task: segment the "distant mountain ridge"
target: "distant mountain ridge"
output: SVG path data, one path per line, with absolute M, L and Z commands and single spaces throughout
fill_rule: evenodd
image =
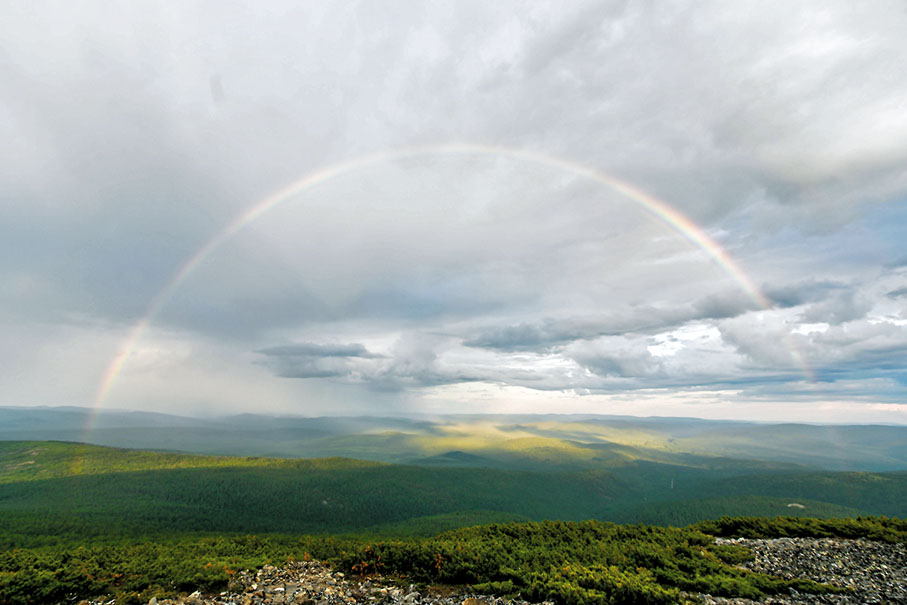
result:
M 0 407 L 0 440 L 52 440 L 84 442 L 115 447 L 223 455 L 287 457 L 347 457 L 396 463 L 528 469 L 541 465 L 564 470 L 621 466 L 640 460 L 687 466 L 763 465 L 771 470 L 803 468 L 842 471 L 887 471 L 907 469 L 907 426 L 780 424 L 676 418 L 591 415 L 428 415 L 411 417 L 307 417 L 248 414 L 202 418 L 139 411 L 101 410 L 73 407 Z

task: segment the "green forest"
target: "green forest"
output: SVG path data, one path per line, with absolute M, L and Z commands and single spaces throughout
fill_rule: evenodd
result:
M 471 467 L 399 465 L 341 458 L 293 459 L 250 457 L 223 457 L 137 451 L 73 443 L 0 441 L 0 545 L 7 548 L 36 545 L 89 535 L 101 541 L 107 536 L 140 536 L 177 531 L 192 532 L 338 534 L 364 532 L 381 536 L 426 536 L 461 526 L 508 521 L 593 520 L 680 526 L 725 515 L 837 517 L 875 515 L 907 517 L 907 472 L 833 472 L 829 471 L 767 472 L 747 468 L 719 470 L 644 462 L 620 468 L 561 470 L 514 470 Z
M 742 571 L 733 565 L 749 556 L 744 548 L 715 545 L 712 536 L 839 536 L 903 542 L 907 533 L 902 508 L 907 500 L 907 474 L 812 472 L 715 476 L 693 469 L 647 463 L 645 478 L 620 469 L 559 472 L 395 465 L 338 458 L 310 460 L 200 456 L 137 451 L 59 442 L 0 442 L 0 604 L 57 603 L 90 596 L 113 595 L 121 602 L 147 602 L 149 597 L 223 588 L 236 571 L 311 556 L 354 573 L 380 572 L 404 577 L 408 581 L 469 586 L 473 590 L 573 605 L 588 603 L 682 603 L 688 593 L 705 592 L 728 596 L 755 596 L 795 590 L 819 593 L 836 589 L 803 581 L 787 581 Z M 794 499 L 804 508 L 786 506 Z

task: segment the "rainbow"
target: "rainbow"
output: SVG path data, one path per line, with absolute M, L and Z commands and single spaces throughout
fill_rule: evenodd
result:
M 94 424 L 94 418 L 104 403 L 136 344 L 152 321 L 180 286 L 213 252 L 245 227 L 270 210 L 295 195 L 317 185 L 368 166 L 395 160 L 428 156 L 451 155 L 466 155 L 502 157 L 557 169 L 608 187 L 635 202 L 703 251 L 731 277 L 754 303 L 763 309 L 769 309 L 772 305 L 730 255 L 699 226 L 687 217 L 664 202 L 626 182 L 590 167 L 552 155 L 512 147 L 472 144 L 445 144 L 401 148 L 361 156 L 325 167 L 302 177 L 254 204 L 207 241 L 198 251 L 194 253 L 151 300 L 142 317 L 132 326 L 114 358 L 107 367 L 97 388 L 93 403 L 94 411 L 87 430 Z M 807 378 L 812 380 L 812 373 L 793 343 L 789 343 L 792 352 Z

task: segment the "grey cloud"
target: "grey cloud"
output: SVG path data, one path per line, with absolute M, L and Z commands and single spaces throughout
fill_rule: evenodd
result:
M 791 43 L 768 17 L 740 24 L 720 4 L 703 9 L 695 24 L 684 11 L 620 4 L 537 7 L 535 15 L 517 19 L 508 7 L 431 8 L 412 4 L 394 10 L 359 6 L 380 29 L 399 23 L 399 36 L 365 36 L 344 10 L 325 9 L 316 38 L 332 59 L 310 52 L 297 28 L 312 27 L 302 11 L 289 10 L 282 23 L 274 14 L 262 15 L 270 33 L 240 28 L 227 45 L 216 31 L 234 31 L 242 16 L 223 6 L 202 16 L 185 7 L 176 43 L 162 39 L 147 25 L 160 19 L 156 10 L 110 12 L 104 17 L 138 32 L 135 40 L 107 37 L 90 28 L 92 5 L 50 20 L 70 24 L 56 43 L 34 52 L 26 41 L 11 43 L 5 62 L 4 104 L 11 109 L 19 132 L 7 140 L 33 143 L 16 151 L 3 180 L 19 185 L 8 195 L 66 199 L 81 210 L 61 225 L 47 225 L 37 213 L 27 217 L 35 232 L 5 237 L 27 262 L 18 269 L 45 277 L 66 310 L 119 318 L 135 317 L 186 258 L 245 205 L 271 189 L 333 159 L 400 143 L 470 137 L 553 151 L 610 169 L 667 193 L 664 197 L 698 218 L 733 208 L 725 199 L 748 199 L 741 190 L 767 186 L 758 160 L 746 150 L 774 145 L 762 132 L 767 121 L 786 134 L 784 150 L 801 147 L 782 109 L 815 89 L 817 83 L 787 92 L 776 83 L 792 76 L 781 61 L 769 62 L 767 73 L 752 73 L 753 49 L 767 45 L 769 59 L 785 56 Z M 865 14 L 851 23 L 856 31 L 870 30 L 877 20 L 884 28 L 860 65 L 868 90 L 882 77 L 870 59 L 880 53 L 889 60 L 904 50 L 884 35 L 900 17 Z M 833 55 L 826 66 L 829 79 L 855 66 Z M 434 303 L 388 302 L 403 314 Z M 843 100 L 819 96 L 820 117 Z M 846 10 L 832 6 L 829 18 L 834 24 L 850 18 Z M 726 80 L 738 68 L 748 79 L 742 88 Z M 37 68 L 24 62 L 22 47 L 45 62 Z M 178 41 L 186 40 L 192 52 L 172 59 Z M 775 195 L 789 200 L 776 211 L 790 212 L 792 192 Z M 35 75 L 55 64 L 64 65 L 44 78 Z M 43 252 L 29 242 L 57 242 Z M 24 300 L 23 309 L 42 307 L 42 301 Z M 211 100 L 213 88 L 224 92 L 220 104 Z M 219 326 L 226 330 L 236 322 L 225 316 Z M 868 91 L 856 89 L 858 98 L 876 98 Z M 25 157 L 38 169 L 23 171 Z M 714 36 L 696 35 L 702 27 Z M 22 184 L 23 172 L 34 176 Z
M 872 301 L 866 298 L 862 298 L 859 294 L 852 291 L 844 291 L 821 302 L 809 306 L 801 316 L 803 321 L 810 322 L 824 322 L 834 325 L 863 318 L 872 308 Z
M 588 325 L 589 330 L 582 330 L 573 325 L 563 325 L 570 322 L 556 322 L 552 319 L 540 324 L 533 324 L 523 323 L 484 331 L 475 337 L 464 341 L 465 346 L 515 351 L 541 348 L 580 338 L 591 336 L 600 332 L 600 326 Z
M 800 380 L 793 343 L 824 378 L 841 381 L 875 373 L 901 379 L 903 278 L 873 284 L 871 275 L 902 256 L 907 156 L 906 82 L 893 67 L 907 62 L 906 15 L 899 0 L 881 0 L 867 7 L 844 2 L 771 0 L 755 10 L 724 2 L 685 3 L 390 3 L 276 4 L 254 9 L 230 4 L 116 7 L 93 2 L 7 11 L 0 61 L 0 317 L 29 334 L 48 324 L 73 324 L 117 342 L 204 244 L 262 198 L 309 173 L 367 153 L 410 145 L 468 141 L 548 153 L 627 180 L 685 214 L 719 242 L 775 304 L 760 311 L 716 264 L 637 203 L 596 182 L 528 162 L 450 154 L 376 165 L 316 188 L 257 220 L 204 260 L 161 305 L 149 331 L 149 352 L 176 340 L 188 350 L 210 346 L 236 355 L 222 364 L 248 367 L 248 350 L 305 335 L 322 343 L 341 333 L 353 344 L 298 343 L 258 349 L 259 362 L 275 374 L 394 392 L 472 381 L 546 389 L 617 389 Z M 5 392 L 28 393 L 27 385 L 61 369 L 39 351 L 68 349 L 63 341 L 28 345 L 35 360 Z M 715 338 L 686 338 L 680 333 L 698 322 L 721 330 Z M 374 352 L 359 343 L 407 334 L 389 351 Z M 98 363 L 83 369 L 86 393 L 94 390 Z M 830 323 L 825 333 L 797 333 L 803 323 Z M 83 360 L 61 361 L 70 371 Z
M 332 344 L 298 343 L 299 344 L 271 346 L 257 351 L 269 357 L 352 357 L 369 358 L 382 357 L 368 351 L 365 346 L 359 343 L 343 344 Z
M 435 338 L 412 334 L 401 338 L 387 355 L 370 352 L 363 344 L 327 344 L 303 343 L 267 347 L 257 352 L 267 357 L 262 363 L 277 375 L 286 378 L 330 378 L 363 384 L 374 389 L 384 391 L 399 391 L 406 389 L 473 381 L 483 379 L 467 370 L 454 367 L 446 367 L 439 363 L 439 358 L 435 348 L 443 345 Z
M 601 336 L 634 333 L 648 334 L 673 328 L 691 321 L 729 318 L 756 309 L 758 305 L 741 292 L 735 291 L 715 294 L 700 298 L 689 305 L 670 308 L 639 305 L 629 308 L 622 314 L 599 317 L 560 319 L 548 319 L 535 323 L 523 323 L 485 330 L 477 335 L 464 341 L 466 346 L 506 351 L 543 350 L 575 341 L 593 339 Z
M 824 381 L 819 385 L 797 382 L 780 381 L 745 384 L 740 384 L 737 398 L 757 400 L 768 404 L 779 400 L 790 402 L 801 400 L 826 401 L 830 399 L 844 400 L 858 404 L 885 402 L 898 404 L 902 402 L 907 391 L 907 383 L 888 377 L 859 378 L 839 376 L 831 381 Z M 854 421 L 865 422 L 865 416 L 861 413 Z
M 365 378 L 370 387 L 378 390 L 393 391 L 483 380 L 494 380 L 495 373 L 469 366 L 449 363 L 443 359 L 443 353 L 453 344 L 450 338 L 415 332 L 404 335 L 396 342 L 389 352 L 387 363 L 380 366 L 371 374 Z
M 741 202 L 775 188 L 774 199 L 784 201 L 777 211 L 789 215 L 796 204 L 813 207 L 811 224 L 848 218 L 855 190 L 870 187 L 876 200 L 904 187 L 903 161 L 905 150 L 894 134 L 876 140 L 863 136 L 856 124 L 877 122 L 879 114 L 872 109 L 898 105 L 898 95 L 890 87 L 890 61 L 907 56 L 907 48 L 894 37 L 906 17 L 894 4 L 880 5 L 877 11 L 855 13 L 838 5 L 822 24 L 810 18 L 819 6 L 804 4 L 782 21 L 776 15 L 790 8 L 772 4 L 745 19 L 718 3 L 693 12 L 660 5 L 627 5 L 611 14 L 607 8 L 578 19 L 568 12 L 552 15 L 548 27 L 532 28 L 524 43 L 528 50 L 512 77 L 502 80 L 482 111 L 506 139 L 513 132 L 549 145 L 566 145 L 636 181 L 646 184 L 697 217 L 716 216 L 734 210 L 728 199 Z M 566 143 L 538 132 L 534 125 L 539 115 L 556 116 L 552 129 L 556 132 L 574 132 L 593 127 L 597 137 Z M 858 55 L 846 51 L 847 43 L 818 57 L 805 51 L 811 40 L 820 41 L 842 32 L 862 49 Z M 847 148 L 846 140 L 858 140 L 865 152 Z M 902 133 L 907 124 L 898 118 L 895 129 Z M 799 110 L 808 97 L 810 112 Z M 826 209 L 815 217 L 815 206 Z M 503 96 L 509 103 L 495 104 Z
M 0 134 L 7 143 L 0 152 L 1 270 L 11 270 L 40 285 L 5 304 L 25 316 L 90 317 L 94 321 L 130 322 L 142 315 L 152 299 L 191 256 L 240 211 L 266 193 L 330 160 L 329 149 L 342 138 L 344 112 L 324 102 L 317 83 L 336 77 L 326 71 L 299 73 L 276 62 L 249 58 L 278 47 L 279 31 L 261 46 L 256 39 L 261 31 L 233 27 L 242 15 L 222 6 L 199 15 L 190 6 L 165 17 L 152 5 L 119 11 L 89 3 L 78 8 L 56 7 L 52 15 L 36 7 L 8 17 L 13 32 L 0 55 L 1 103 L 9 119 L 0 121 Z M 214 22 L 235 33 L 226 47 L 220 45 Z M 217 328 L 228 331 L 234 317 L 225 317 Z M 225 91 L 219 105 L 210 100 L 219 87 Z M 297 58 L 309 55 L 300 49 L 292 51 Z M 212 314 L 194 316 L 211 323 Z M 315 86 L 307 95 L 299 88 Z M 292 112 L 284 102 L 293 99 Z
M 148 302 L 217 225 L 206 212 L 204 202 L 223 193 L 219 180 L 209 169 L 202 153 L 194 153 L 162 92 L 148 82 L 149 76 L 117 59 L 113 50 L 107 59 L 78 59 L 80 53 L 59 62 L 71 69 L 39 77 L 8 54 L 0 63 L 0 74 L 5 82 L 0 101 L 11 117 L 0 125 L 0 135 L 7 126 L 17 130 L 2 138 L 12 143 L 3 148 L 12 156 L 0 163 L 0 236 L 0 270 L 12 270 L 30 277 L 41 286 L 32 292 L 42 298 L 24 295 L 6 302 L 24 315 L 56 314 L 58 318 L 79 314 L 95 321 L 127 321 L 141 315 Z M 53 43 L 37 54 L 67 54 Z
M 659 362 L 646 348 L 644 343 L 637 343 L 632 346 L 623 346 L 611 351 L 588 354 L 581 353 L 574 355 L 574 359 L 583 366 L 602 376 L 613 376 L 627 378 L 650 377 L 664 372 Z
M 657 338 L 628 335 L 605 337 L 592 341 L 574 343 L 564 349 L 563 354 L 582 368 L 573 384 L 574 387 L 588 389 L 593 392 L 606 392 L 697 387 L 710 384 L 712 388 L 791 379 L 792 372 L 785 368 L 764 368 L 757 370 L 746 367 L 745 359 L 724 342 L 705 331 L 700 339 L 680 338 L 672 335 Z M 666 342 L 680 345 L 670 355 L 660 351 L 658 345 Z
M 749 361 L 741 365 L 744 369 L 748 366 L 761 371 L 776 372 L 795 371 L 803 378 L 803 371 L 812 372 L 820 380 L 858 379 L 876 376 L 904 376 L 901 360 L 907 356 L 907 327 L 885 322 L 872 322 L 861 318 L 831 326 L 827 330 L 805 334 L 789 334 L 789 327 L 781 324 L 759 326 L 731 320 L 720 324 L 721 333 L 724 340 L 735 347 Z
M 759 308 L 758 304 L 740 290 L 735 290 L 731 292 L 724 292 L 707 296 L 696 300 L 692 306 L 692 313 L 688 320 L 719 319 L 734 317 L 746 312 Z
M 537 323 L 523 323 L 486 330 L 475 337 L 465 340 L 463 344 L 470 347 L 493 349 L 504 351 L 542 351 L 575 341 L 593 339 L 601 336 L 620 334 L 626 332 L 642 332 L 660 329 L 673 322 L 664 323 L 666 319 L 679 320 L 680 314 L 667 318 L 668 314 L 652 308 L 636 309 L 636 316 L 586 319 L 547 319 Z
M 364 372 L 368 373 L 373 364 L 366 360 L 373 360 L 382 357 L 368 351 L 364 345 L 357 343 L 339 344 L 296 343 L 298 344 L 271 346 L 257 351 L 266 358 L 262 363 L 278 376 L 292 378 L 352 378 Z
M 764 295 L 774 303 L 782 307 L 794 307 L 807 303 L 822 300 L 832 294 L 841 292 L 849 287 L 845 284 L 840 282 L 828 281 L 807 280 L 793 283 L 767 286 L 762 290 Z
M 869 371 L 875 368 L 886 370 L 902 368 L 901 360 L 907 357 L 907 326 L 881 322 L 857 321 L 833 327 L 824 332 L 811 334 L 803 338 L 805 347 L 818 368 L 835 368 L 841 370 L 849 369 L 856 373 Z
M 793 316 L 766 316 L 761 324 L 734 318 L 720 321 L 717 325 L 725 342 L 734 347 L 743 358 L 742 367 L 771 372 L 800 367 L 821 381 L 862 380 L 871 377 L 887 377 L 902 380 L 903 370 L 901 360 L 907 357 L 907 326 L 903 325 L 903 311 L 889 294 L 893 285 L 903 283 L 903 275 L 896 267 L 853 277 L 850 281 L 807 281 L 790 287 L 789 302 L 796 303 Z M 800 331 L 800 323 L 813 324 Z
M 800 317 L 801 321 L 809 323 L 824 323 L 838 324 L 864 317 L 871 309 L 873 305 L 872 299 L 859 291 L 859 284 L 825 280 L 809 280 L 793 283 L 768 287 L 763 292 L 768 298 L 782 307 L 803 307 Z
M 312 378 L 331 378 L 352 376 L 353 370 L 348 363 L 338 363 L 332 359 L 308 358 L 279 358 L 269 360 L 266 364 L 271 368 L 275 375 L 280 377 L 305 379 Z
M 800 361 L 797 356 L 797 352 L 792 348 L 788 326 L 776 324 L 769 325 L 731 320 L 719 323 L 719 327 L 723 340 L 735 348 L 747 360 L 750 367 L 760 370 L 778 370 L 799 371 Z

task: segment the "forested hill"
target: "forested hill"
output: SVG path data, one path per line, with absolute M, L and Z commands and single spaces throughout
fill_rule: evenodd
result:
M 46 441 L 41 442 L 15 441 L 0 441 L 0 484 L 88 475 L 101 475 L 139 471 L 152 471 L 186 469 L 244 468 L 249 469 L 281 469 L 302 471 L 335 470 L 384 466 L 377 462 L 338 458 L 301 459 L 195 455 L 114 448 L 81 443 Z
M 572 520 L 594 519 L 681 525 L 724 515 L 787 515 L 821 517 L 869 515 L 907 516 L 907 473 L 757 472 L 752 467 L 709 469 L 644 462 L 622 467 L 571 471 L 513 470 L 466 467 L 397 465 L 338 458 L 308 460 L 201 456 L 128 450 L 59 442 L 9 442 L 0 442 L 0 539 L 5 547 L 53 543 L 67 536 L 139 536 L 170 532 L 249 533 L 285 532 L 330 534 L 366 531 L 374 535 L 429 535 L 445 529 L 490 522 L 551 519 Z

